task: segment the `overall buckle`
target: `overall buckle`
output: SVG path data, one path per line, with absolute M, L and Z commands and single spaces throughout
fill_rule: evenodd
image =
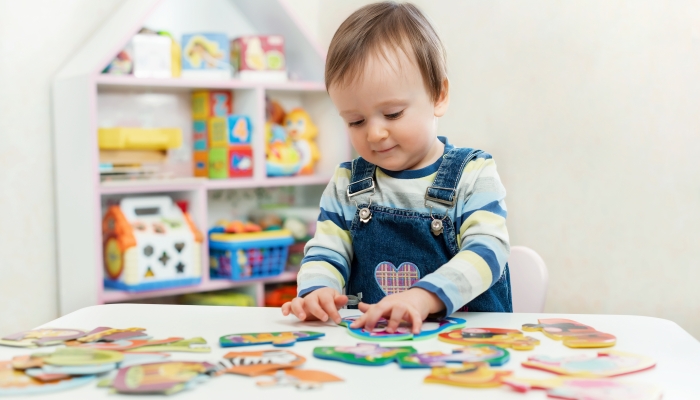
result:
M 425 207 L 428 207 L 427 201 L 433 201 L 441 204 L 446 205 L 450 208 L 454 207 L 457 199 L 456 193 L 456 189 L 452 188 L 439 187 L 433 186 L 429 186 L 426 190 L 424 198 L 426 203 L 424 203 Z M 438 198 L 433 197 L 429 195 L 429 189 L 433 189 L 446 190 L 452 192 L 452 201 L 445 200 Z

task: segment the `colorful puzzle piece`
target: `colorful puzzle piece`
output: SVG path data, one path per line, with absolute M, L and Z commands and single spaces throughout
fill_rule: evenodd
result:
M 385 332 L 389 322 L 385 318 L 380 319 L 374 329 L 370 332 L 362 328 L 350 328 L 350 324 L 361 316 L 350 316 L 342 319 L 341 325 L 346 326 L 350 335 L 359 339 L 370 341 L 391 341 L 414 340 L 424 340 L 433 338 L 443 331 L 461 328 L 466 324 L 466 320 L 458 318 L 449 317 L 440 319 L 429 319 L 423 322 L 421 333 L 415 336 L 411 331 L 411 324 L 407 322 L 402 322 L 394 333 Z
M 433 368 L 430 375 L 424 379 L 424 383 L 433 383 L 474 388 L 487 388 L 500 386 L 503 378 L 512 374 L 512 371 L 493 370 L 485 363 L 466 363 L 458 367 L 441 367 Z
M 140 347 L 149 346 L 170 344 L 184 340 L 183 338 L 173 337 L 168 339 L 154 340 L 128 339 L 112 341 L 113 342 L 97 342 L 83 343 L 76 341 L 65 342 L 67 347 L 90 348 L 104 350 L 123 351 L 135 349 Z
M 331 360 L 367 366 L 379 366 L 394 362 L 400 357 L 410 354 L 416 353 L 415 349 L 409 346 L 401 347 L 382 347 L 377 344 L 359 343 L 354 346 L 316 347 L 313 352 L 314 357 L 321 359 Z
M 36 353 L 32 354 L 31 358 L 39 358 L 43 360 L 43 365 L 70 366 L 87 366 L 107 364 L 113 364 L 121 362 L 124 358 L 123 354 L 115 351 L 94 349 L 78 348 L 73 347 L 71 348 L 61 348 L 57 349 L 52 353 Z
M 587 353 L 561 357 L 552 357 L 541 355 L 531 357 L 526 361 L 521 364 L 525 367 L 539 369 L 558 374 L 565 375 L 588 378 L 600 378 L 609 377 L 632 373 L 648 369 L 655 366 L 655 361 L 645 356 L 611 350 L 600 351 L 596 354 Z
M 516 350 L 532 350 L 536 346 L 540 344 L 539 340 L 528 336 L 524 336 L 521 331 L 512 329 L 488 328 L 464 328 L 438 334 L 439 341 L 460 345 L 481 344 L 489 344 Z
M 119 370 L 111 386 L 119 393 L 130 394 L 173 394 L 189 388 L 193 385 L 207 379 L 215 370 L 215 365 L 205 362 L 191 362 L 169 361 L 171 362 L 156 363 L 126 367 Z
M 85 331 L 74 329 L 62 329 L 44 328 L 16 333 L 8 336 L 3 337 L 0 341 L 0 345 L 16 347 L 33 347 L 54 345 L 61 344 L 66 341 L 76 339 L 86 335 Z
M 76 340 L 82 343 L 87 343 L 101 341 L 112 341 L 137 338 L 142 339 L 146 339 L 148 338 L 144 328 L 132 328 L 120 329 L 105 327 L 98 327 L 84 336 Z
M 611 400 L 615 399 L 636 400 L 661 400 L 663 391 L 656 385 L 646 383 L 619 381 L 621 380 L 560 377 L 545 379 L 525 379 L 513 377 L 502 378 L 503 383 L 520 392 L 526 392 L 533 389 L 545 390 L 549 397 L 570 400 Z
M 598 331 L 591 327 L 569 319 L 539 319 L 537 324 L 524 324 L 521 328 L 525 331 L 541 331 L 547 336 L 555 340 L 561 340 L 566 347 L 577 348 L 598 348 L 611 347 L 616 344 L 616 338 L 614 335 Z
M 73 388 L 87 383 L 95 379 L 95 376 L 72 377 L 53 381 L 44 382 L 27 375 L 24 371 L 13 369 L 11 361 L 2 361 L 0 364 L 0 396 L 7 396 L 37 394 L 43 394 Z
M 251 333 L 232 334 L 223 336 L 219 339 L 221 347 L 233 347 L 254 345 L 263 344 L 271 344 L 277 347 L 286 347 L 294 345 L 298 341 L 303 341 L 314 340 L 324 336 L 324 333 L 308 331 L 288 331 L 285 332 Z
M 129 352 L 144 352 L 148 353 L 155 352 L 185 352 L 206 353 L 211 352 L 211 349 L 204 338 L 198 337 L 164 344 L 154 345 L 148 345 L 127 350 Z
M 323 383 L 338 382 L 344 381 L 343 379 L 329 373 L 323 371 L 309 370 L 288 369 L 286 370 L 279 370 L 266 374 L 269 378 L 257 381 L 256 384 L 261 387 L 295 386 L 300 389 L 311 389 L 320 388 Z
M 401 368 L 426 368 L 446 366 L 447 363 L 466 363 L 485 362 L 492 366 L 501 366 L 508 362 L 510 358 L 509 352 L 505 349 L 493 345 L 483 344 L 475 344 L 464 348 L 456 349 L 450 354 L 443 353 L 439 351 L 424 353 L 420 353 L 408 354 L 400 357 L 396 360 Z
M 264 350 L 262 351 L 238 352 L 230 352 L 224 355 L 224 361 L 219 362 L 220 369 L 220 373 L 226 372 L 229 373 L 250 376 L 256 376 L 265 374 L 276 370 L 296 367 L 303 364 L 307 359 L 297 354 L 287 350 Z

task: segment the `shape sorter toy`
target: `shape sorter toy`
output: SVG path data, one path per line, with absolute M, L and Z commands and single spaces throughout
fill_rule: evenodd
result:
M 168 196 L 155 196 L 153 197 L 129 197 L 122 199 L 118 205 L 110 206 L 103 219 L 104 261 L 105 272 L 104 283 L 105 287 L 129 291 L 141 291 L 197 284 L 201 281 L 202 268 L 201 264 L 203 235 L 195 226 L 188 214 L 183 212 Z

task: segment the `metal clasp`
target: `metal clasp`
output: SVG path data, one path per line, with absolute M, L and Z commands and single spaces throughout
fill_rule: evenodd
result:
M 347 194 L 348 198 L 351 198 L 357 195 L 372 191 L 374 195 L 375 186 L 374 181 L 372 177 L 368 177 L 355 182 L 350 183 L 347 188 Z M 367 180 L 370 180 L 372 183 L 370 187 L 361 190 L 351 194 L 350 192 L 350 188 L 351 186 L 362 182 Z
M 455 205 L 457 197 L 456 194 L 456 190 L 453 188 L 435 187 L 437 186 L 429 186 L 426 190 L 424 198 L 425 199 L 424 206 L 429 207 L 427 203 L 429 200 L 449 206 L 448 208 L 452 208 Z M 429 191 L 430 189 L 434 189 L 447 190 L 452 192 L 452 201 L 444 200 L 430 196 Z

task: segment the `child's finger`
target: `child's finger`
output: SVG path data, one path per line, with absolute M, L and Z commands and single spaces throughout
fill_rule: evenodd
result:
M 408 317 L 407 320 L 411 322 L 412 327 L 412 331 L 413 335 L 421 333 L 422 324 L 423 320 L 420 314 L 416 309 L 412 307 L 408 307 L 406 313 Z
M 369 309 L 371 305 L 363 302 L 361 302 L 358 304 L 358 308 L 361 312 L 365 313 Z
M 324 311 L 319 303 L 319 299 L 316 297 L 315 301 L 308 301 L 304 303 L 308 312 L 320 320 L 324 322 L 328 320 L 328 315 Z
M 345 295 L 337 294 L 334 297 L 334 302 L 337 309 L 344 307 L 347 303 L 349 298 Z
M 340 322 L 341 318 L 336 305 L 335 301 L 334 296 L 324 297 L 321 301 L 321 305 L 323 309 L 328 315 L 336 324 Z
M 293 299 L 291 305 L 291 310 L 294 315 L 302 321 L 306 319 L 306 313 L 305 313 L 303 308 L 304 304 L 304 299 L 302 298 L 296 297 L 298 298 Z
M 378 322 L 390 309 L 386 302 L 381 302 L 372 306 L 365 314 L 366 318 L 364 324 L 366 330 L 371 331 L 373 330 Z
M 284 316 L 285 316 L 289 315 L 291 308 L 291 302 L 287 302 L 282 305 L 281 310 Z
M 353 328 L 359 328 L 364 326 L 364 323 L 366 318 L 366 314 L 363 314 L 357 319 L 351 323 L 350 327 Z
M 396 304 L 391 311 L 390 317 L 388 320 L 386 331 L 389 333 L 394 333 L 398 328 L 403 318 L 407 311 L 405 306 L 401 304 Z

